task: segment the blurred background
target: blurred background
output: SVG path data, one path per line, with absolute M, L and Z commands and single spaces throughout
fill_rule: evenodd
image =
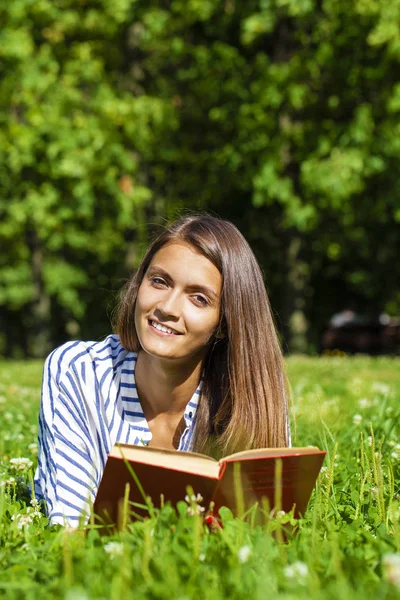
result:
M 99 339 L 111 332 L 110 320 L 122 285 L 134 270 L 152 234 L 185 210 L 204 210 L 233 221 L 247 238 L 261 263 L 285 351 L 311 353 L 339 349 L 349 352 L 397 353 L 400 346 L 400 94 L 400 0 L 148 0 L 2 0 L 0 10 L 0 355 L 16 358 L 41 357 L 68 339 Z

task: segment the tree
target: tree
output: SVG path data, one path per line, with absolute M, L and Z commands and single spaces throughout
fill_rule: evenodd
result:
M 291 349 L 306 350 L 311 339 L 316 344 L 321 326 L 342 302 L 357 300 L 362 310 L 398 312 L 400 308 L 397 282 L 399 273 L 395 254 L 399 239 L 400 204 L 398 198 L 397 168 L 399 161 L 398 126 L 399 88 L 397 81 L 400 34 L 391 20 L 392 9 L 400 11 L 399 1 L 388 10 L 386 2 L 362 0 L 350 4 L 342 0 L 279 0 L 239 3 L 175 1 L 170 10 L 156 2 L 139 3 L 140 26 L 136 25 L 133 46 L 142 50 L 141 85 L 150 94 L 173 101 L 180 123 L 151 155 L 152 190 L 167 201 L 179 197 L 186 206 L 210 208 L 234 217 L 258 248 L 268 276 L 272 280 L 283 329 Z M 264 251 L 273 246 L 280 256 L 279 265 Z M 325 289 L 323 306 L 319 297 Z M 342 283 L 336 293 L 338 278 Z
M 249 240 L 263 266 L 279 326 L 291 350 L 315 348 L 327 317 L 350 302 L 362 311 L 400 313 L 398 248 L 400 212 L 397 175 L 400 155 L 399 132 L 400 88 L 398 82 L 400 0 L 389 3 L 378 0 L 251 0 L 247 2 L 200 0 L 119 0 L 111 5 L 103 0 L 14 1 L 0 8 L 3 25 L 0 42 L 0 137 L 0 308 L 11 341 L 33 331 L 21 345 L 29 352 L 39 353 L 78 324 L 85 337 L 106 334 L 98 300 L 100 287 L 112 291 L 135 265 L 151 224 L 174 216 L 178 209 L 208 209 L 233 220 Z
M 16 0 L 2 6 L 0 109 L 0 198 L 0 305 L 8 325 L 24 316 L 24 332 L 31 332 L 23 345 L 32 355 L 43 355 L 51 346 L 52 329 L 57 328 L 50 315 L 63 313 L 62 323 L 91 318 L 86 313 L 88 298 L 84 291 L 109 282 L 111 273 L 121 276 L 126 270 L 115 265 L 124 265 L 124 238 L 136 227 L 140 233 L 145 202 L 151 197 L 151 191 L 142 181 L 139 150 L 146 147 L 158 130 L 168 126 L 169 105 L 158 99 L 132 95 L 121 82 L 124 66 L 124 57 L 119 39 L 129 15 L 131 2 L 123 0 L 110 4 L 106 2 L 48 1 Z

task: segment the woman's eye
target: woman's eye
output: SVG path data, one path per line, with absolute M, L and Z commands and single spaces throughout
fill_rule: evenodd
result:
M 151 280 L 151 283 L 157 286 L 164 285 L 165 285 L 165 282 L 162 278 L 158 277 L 151 277 L 150 282 Z
M 208 305 L 208 301 L 207 300 L 204 296 L 198 295 L 193 296 L 193 297 L 198 304 L 202 306 L 204 306 Z

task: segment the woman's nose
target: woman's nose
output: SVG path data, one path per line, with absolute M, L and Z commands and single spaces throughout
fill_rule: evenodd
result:
M 171 290 L 171 292 L 165 295 L 161 301 L 157 304 L 157 308 L 165 315 L 170 317 L 179 318 L 182 306 L 181 307 L 182 300 L 181 296 L 177 291 Z

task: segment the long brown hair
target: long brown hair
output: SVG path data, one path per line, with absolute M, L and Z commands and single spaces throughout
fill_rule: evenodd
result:
M 226 455 L 236 451 L 254 448 L 287 446 L 289 442 L 288 423 L 288 385 L 282 356 L 260 267 L 248 243 L 236 227 L 228 221 L 207 215 L 194 215 L 182 217 L 165 230 L 149 247 L 135 275 L 125 286 L 117 312 L 117 329 L 122 345 L 128 350 L 138 352 L 140 347 L 134 323 L 135 302 L 140 285 L 154 255 L 167 243 L 173 241 L 186 242 L 211 261 L 220 271 L 223 281 L 220 317 L 220 322 L 203 365 L 204 379 L 201 398 L 196 418 L 194 441 L 194 451 Z

